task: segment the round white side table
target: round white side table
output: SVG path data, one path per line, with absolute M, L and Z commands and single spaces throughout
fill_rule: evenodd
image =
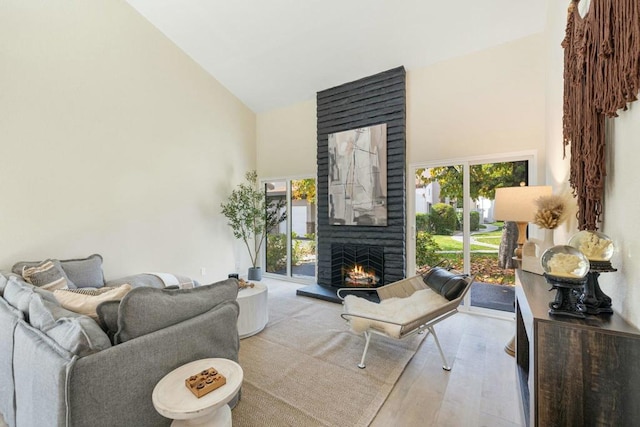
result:
M 155 387 L 152 393 L 152 399 L 154 406 L 158 413 L 165 417 L 173 419 L 171 427 L 190 426 L 232 426 L 231 411 L 227 404 L 236 394 L 240 388 L 243 380 L 243 370 L 237 363 L 227 359 L 219 358 L 210 358 L 190 362 L 172 371 L 163 377 Z M 198 399 L 185 385 L 186 379 L 210 367 L 214 368 L 226 378 L 226 384 Z
M 240 310 L 237 325 L 240 338 L 245 338 L 256 334 L 263 330 L 268 321 L 268 289 L 266 285 L 257 282 L 253 282 L 255 286 L 252 288 L 244 288 L 239 290 L 237 300 Z

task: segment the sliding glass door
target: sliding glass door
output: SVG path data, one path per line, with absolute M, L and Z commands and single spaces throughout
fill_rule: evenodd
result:
M 465 270 L 464 259 L 464 239 L 462 215 L 464 211 L 463 200 L 463 178 L 466 166 L 462 164 L 452 164 L 446 166 L 416 169 L 415 214 L 416 266 L 419 273 L 441 262 L 445 261 L 461 271 Z
M 285 278 L 290 278 L 302 281 L 314 281 L 316 276 L 316 240 L 315 236 L 316 220 L 316 178 L 302 178 L 300 179 L 284 179 L 265 182 L 264 186 L 268 201 L 285 200 L 287 219 L 276 228 L 268 231 L 266 241 L 266 247 L 264 253 L 264 262 L 266 273 Z
M 512 246 L 513 233 L 505 233 L 505 229 L 514 225 L 493 220 L 493 201 L 496 188 L 525 185 L 529 182 L 531 156 L 515 156 L 514 158 L 473 160 L 418 166 L 413 169 L 415 185 L 414 199 L 415 215 L 415 224 L 413 228 L 416 272 L 421 272 L 440 262 L 446 262 L 458 270 L 474 274 L 476 279 L 465 301 L 466 309 L 493 310 L 510 313 L 514 311 L 514 266 L 510 256 L 505 258 L 504 253 L 509 253 L 508 249 L 500 251 L 501 246 L 507 248 Z

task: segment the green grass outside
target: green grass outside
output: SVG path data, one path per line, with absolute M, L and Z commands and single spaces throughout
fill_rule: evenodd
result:
M 497 249 L 495 254 L 491 253 L 474 253 L 473 250 L 487 250 L 486 247 L 478 245 L 471 245 L 471 268 L 472 274 L 477 274 L 476 279 L 488 283 L 493 283 L 513 285 L 515 284 L 514 270 L 508 270 L 500 269 L 497 264 L 498 257 Z M 453 266 L 458 270 L 462 270 L 462 242 L 454 240 L 451 236 L 439 235 L 434 235 L 433 238 L 440 247 L 442 251 L 459 251 L 459 253 L 444 253 L 440 255 L 443 259 L 448 259 Z M 473 238 L 485 243 L 489 243 L 499 245 L 501 241 L 503 222 L 499 221 L 491 224 L 498 227 L 498 230 L 490 232 L 473 234 Z
M 491 232 L 474 233 L 473 236 L 477 238 L 478 237 L 501 237 L 503 232 L 501 228 L 500 230 L 491 231 Z
M 463 246 L 462 242 L 454 239 L 450 236 L 442 235 L 433 235 L 433 238 L 440 248 L 441 251 L 463 251 Z M 485 251 L 491 249 L 484 246 L 472 244 L 470 251 L 481 250 Z
M 480 242 L 497 245 L 498 246 L 500 245 L 502 238 L 503 231 L 500 225 L 499 230 L 483 233 L 479 233 L 473 234 L 473 238 Z
M 484 243 L 491 244 L 499 246 L 501 242 L 502 238 L 500 237 L 495 237 L 487 236 L 489 237 L 481 236 L 479 237 L 474 235 L 474 238 L 478 241 Z

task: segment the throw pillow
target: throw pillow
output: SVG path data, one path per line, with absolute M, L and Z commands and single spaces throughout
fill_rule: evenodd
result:
M 135 288 L 123 298 L 120 304 L 118 314 L 118 331 L 115 336 L 115 343 L 122 343 L 137 337 L 142 336 L 189 319 L 206 312 L 217 305 L 227 301 L 236 301 L 238 290 L 237 281 L 233 278 L 209 285 L 202 286 L 191 289 L 162 289 L 143 287 Z
M 46 260 L 35 266 L 30 267 L 24 266 L 22 272 L 22 277 L 29 283 L 46 290 L 68 289 L 66 277 L 62 269 L 57 267 L 51 260 Z
M 80 259 L 61 260 L 60 263 L 62 268 L 68 277 L 78 288 L 83 287 L 91 287 L 98 288 L 103 287 L 105 283 L 102 267 L 103 258 L 98 254 L 94 254 L 86 258 Z
M 450 301 L 457 298 L 467 285 L 466 275 L 454 273 L 444 268 L 439 267 L 435 267 L 427 271 L 423 276 L 423 282 L 433 290 L 446 298 Z
M 111 347 L 111 343 L 106 335 L 94 321 L 87 317 L 72 312 L 65 309 L 58 304 L 44 299 L 36 294 L 31 300 L 29 306 L 29 316 L 31 325 L 43 332 L 59 344 L 64 349 L 76 355 L 82 357 L 102 350 Z
M 15 263 L 12 267 L 11 271 L 15 274 L 22 276 L 23 272 L 26 268 L 35 267 L 47 261 L 51 261 L 59 272 L 63 275 L 67 283 L 67 287 L 72 289 L 76 287 L 74 283 L 68 278 L 66 274 L 62 268 L 59 260 L 55 259 L 50 259 L 43 261 L 23 261 Z
M 131 290 L 131 286 L 126 283 L 116 288 L 105 288 L 91 291 L 78 289 L 76 290 L 58 290 L 54 291 L 54 295 L 58 302 L 66 309 L 77 313 L 86 315 L 98 321 L 98 317 L 96 309 L 99 304 L 105 301 L 111 301 L 120 300 Z

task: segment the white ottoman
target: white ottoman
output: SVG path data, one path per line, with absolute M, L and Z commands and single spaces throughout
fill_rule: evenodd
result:
M 266 285 L 256 282 L 252 282 L 255 286 L 252 288 L 239 289 L 237 300 L 240 310 L 237 325 L 240 338 L 245 338 L 256 334 L 263 330 L 268 321 L 268 290 Z

